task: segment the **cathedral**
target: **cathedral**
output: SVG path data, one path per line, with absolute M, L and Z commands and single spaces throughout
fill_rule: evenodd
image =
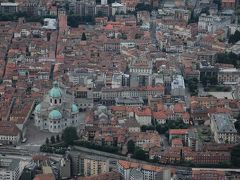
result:
M 79 116 L 79 112 L 78 108 L 74 103 L 72 95 L 67 94 L 65 90 L 61 88 L 57 82 L 54 82 L 53 87 L 44 97 L 42 102 L 35 107 L 34 114 L 35 125 L 42 130 L 48 130 L 49 132 L 56 133 L 60 133 L 67 127 L 73 126 L 78 128 L 80 124 Z

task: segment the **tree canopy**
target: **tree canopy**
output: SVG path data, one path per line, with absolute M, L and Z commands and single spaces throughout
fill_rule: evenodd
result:
M 240 162 L 239 164 L 240 160 L 240 144 L 236 145 L 238 146 L 233 147 L 232 151 L 231 152 L 231 161 L 234 166 L 239 167 L 240 167 Z
M 148 160 L 149 158 L 147 152 L 139 148 L 135 148 L 137 149 L 135 150 L 133 156 L 131 157 L 141 160 Z
M 151 5 L 142 3 L 138 3 L 135 8 L 136 11 L 147 11 L 151 12 L 153 9 Z
M 177 119 L 175 120 L 166 120 L 168 121 L 164 124 L 159 124 L 156 126 L 156 130 L 157 130 L 159 134 L 164 134 L 170 129 L 184 129 L 189 127 L 189 125 L 184 123 L 182 120 L 183 119 Z
M 240 64 L 240 56 L 237 55 L 231 52 L 229 53 L 218 53 L 216 58 L 216 62 L 219 63 L 227 64 L 231 64 L 238 68 Z
M 132 153 L 133 154 L 135 150 L 135 144 L 133 140 L 129 140 L 127 144 L 128 153 Z
M 198 93 L 198 79 L 194 78 L 187 80 L 186 82 L 188 86 L 190 92 L 192 96 L 199 94 Z
M 240 33 L 237 29 L 233 35 L 230 35 L 228 43 L 234 44 L 240 40 Z
M 78 138 L 77 131 L 75 127 L 66 127 L 68 128 L 64 129 L 63 134 L 63 141 L 64 141 L 66 145 L 73 145 L 75 139 L 76 141 Z
M 82 41 L 86 41 L 87 39 L 85 33 L 83 31 L 81 38 Z

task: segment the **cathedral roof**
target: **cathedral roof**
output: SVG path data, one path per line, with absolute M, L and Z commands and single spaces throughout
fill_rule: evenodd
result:
M 53 98 L 58 98 L 62 97 L 62 92 L 60 88 L 61 87 L 59 87 L 57 82 L 54 82 L 54 86 L 49 92 L 49 96 Z
M 62 118 L 62 114 L 57 110 L 52 110 L 49 114 L 49 118 L 52 119 L 61 119 Z

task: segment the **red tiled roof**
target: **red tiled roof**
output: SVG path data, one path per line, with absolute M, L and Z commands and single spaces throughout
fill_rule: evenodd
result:
M 187 133 L 188 131 L 188 129 L 170 129 L 169 131 L 169 135 L 182 135 Z

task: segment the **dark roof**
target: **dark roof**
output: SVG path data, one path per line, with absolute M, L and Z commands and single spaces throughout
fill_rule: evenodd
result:
M 7 121 L 0 121 L 0 135 L 11 136 L 17 136 L 20 132 L 20 131 L 14 123 Z

